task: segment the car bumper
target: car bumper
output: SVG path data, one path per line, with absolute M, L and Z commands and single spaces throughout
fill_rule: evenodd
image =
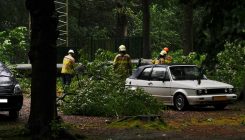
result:
M 0 94 L 0 111 L 9 111 L 13 110 L 18 111 L 22 108 L 23 102 L 23 95 L 9 95 L 1 96 Z
M 237 95 L 235 94 L 227 94 L 225 95 L 207 95 L 193 96 L 189 96 L 187 97 L 189 105 L 209 105 L 221 103 L 225 103 L 226 104 L 234 102 L 236 99 L 237 101 Z

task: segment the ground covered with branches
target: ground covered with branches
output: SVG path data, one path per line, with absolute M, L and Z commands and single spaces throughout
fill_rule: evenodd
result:
M 61 111 L 59 113 L 63 121 L 62 125 L 56 127 L 56 129 L 65 128 L 69 130 L 78 139 L 155 139 L 199 139 L 203 140 L 214 139 L 228 139 L 226 140 L 235 139 L 245 139 L 245 103 L 238 102 L 232 105 L 227 106 L 225 110 L 215 110 L 211 107 L 203 108 L 192 108 L 183 112 L 176 111 L 170 108 L 164 111 L 160 114 L 160 118 L 153 121 L 144 121 L 136 119 L 127 119 L 123 121 L 118 121 L 121 120 L 113 117 L 94 117 L 90 116 L 68 115 L 64 115 Z M 5 139 L 29 139 L 25 134 L 24 127 L 28 120 L 30 105 L 30 97 L 25 96 L 23 109 L 22 107 L 20 118 L 16 121 L 10 120 L 5 112 L 1 113 L 0 118 L 0 138 Z

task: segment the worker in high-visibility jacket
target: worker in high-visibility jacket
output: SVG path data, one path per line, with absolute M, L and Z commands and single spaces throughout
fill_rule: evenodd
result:
M 154 61 L 153 59 L 152 62 L 154 64 L 168 64 L 172 62 L 172 57 L 167 55 L 167 51 L 163 50 L 162 50 L 159 55 L 158 58 L 157 57 Z
M 168 47 L 164 47 L 163 50 L 164 51 L 168 52 L 167 53 L 165 56 L 165 63 L 171 63 L 172 61 L 172 57 L 168 54 L 169 50 L 169 48 Z
M 117 74 L 121 75 L 122 78 L 126 78 L 130 75 L 132 74 L 132 66 L 131 59 L 130 55 L 126 53 L 126 49 L 125 45 L 120 45 L 119 48 L 119 54 L 115 55 L 117 56 L 115 57 L 113 62 L 114 70 Z
M 68 55 L 65 56 L 63 60 L 62 70 L 61 71 L 63 84 L 66 85 L 70 85 L 74 72 L 75 58 L 74 60 L 73 54 L 74 56 L 74 52 L 71 48 L 68 52 Z

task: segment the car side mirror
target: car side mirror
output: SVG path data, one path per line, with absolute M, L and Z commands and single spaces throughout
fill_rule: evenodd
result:
M 204 75 L 206 70 L 202 67 L 200 68 L 199 69 L 199 76 L 202 77 L 204 76 L 202 75 Z
M 198 81 L 198 85 L 202 84 L 201 83 L 201 79 L 202 79 L 205 72 L 205 70 L 202 66 L 200 69 L 199 67 L 199 74 L 197 79 Z

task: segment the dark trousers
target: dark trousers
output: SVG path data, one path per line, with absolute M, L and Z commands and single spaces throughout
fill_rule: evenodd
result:
M 62 81 L 64 85 L 70 85 L 73 75 L 71 74 L 62 74 Z

